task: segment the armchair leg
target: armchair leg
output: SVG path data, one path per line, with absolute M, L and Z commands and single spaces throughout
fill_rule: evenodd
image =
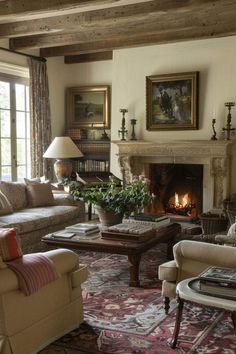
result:
M 169 297 L 165 297 L 164 300 L 164 304 L 165 314 L 168 315 L 168 312 L 170 308 L 170 301 Z
M 235 311 L 231 313 L 232 322 L 233 322 L 234 329 L 236 329 L 236 312 Z

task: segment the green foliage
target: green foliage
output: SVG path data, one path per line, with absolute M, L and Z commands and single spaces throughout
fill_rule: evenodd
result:
M 124 188 L 118 187 L 114 179 L 110 178 L 110 182 L 106 184 L 106 187 L 98 186 L 93 187 L 83 191 L 82 194 L 84 201 L 99 206 L 104 209 L 109 211 L 113 211 L 117 214 L 119 213 L 124 214 L 127 216 L 131 214 L 132 212 L 137 211 L 150 204 L 153 198 L 148 189 L 149 180 L 141 176 L 139 177 L 135 177 L 132 182 L 128 183 Z
M 69 187 L 69 191 L 75 199 L 81 199 L 96 206 L 96 205 L 104 209 L 109 211 L 113 211 L 117 214 L 121 213 L 127 216 L 134 212 L 138 212 L 146 206 L 150 204 L 155 197 L 149 193 L 149 187 L 150 181 L 143 176 L 133 178 L 132 182 L 126 184 L 125 189 L 117 185 L 117 182 L 114 178 L 110 177 L 110 181 L 106 183 L 92 187 L 88 187 L 82 185 L 76 181 L 71 181 L 67 179 L 63 180 L 63 185 Z

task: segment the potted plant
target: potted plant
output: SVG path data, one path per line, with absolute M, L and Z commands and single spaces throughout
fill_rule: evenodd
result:
M 116 180 L 111 177 L 109 182 L 101 186 L 96 186 L 88 188 L 84 187 L 80 187 L 76 188 L 74 182 L 72 186 L 71 193 L 75 199 L 82 199 L 86 202 L 94 205 L 98 213 L 100 220 L 103 225 L 113 225 L 122 221 L 123 216 L 128 216 L 135 212 L 138 212 L 150 204 L 154 196 L 149 191 L 150 180 L 142 176 L 138 177 L 134 177 L 132 181 L 126 184 L 124 188 L 117 186 Z

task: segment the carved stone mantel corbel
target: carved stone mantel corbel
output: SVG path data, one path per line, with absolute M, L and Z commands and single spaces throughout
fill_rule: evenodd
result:
M 217 208 L 221 208 L 223 204 L 223 200 L 225 199 L 224 194 L 224 181 L 227 176 L 229 169 L 228 164 L 229 166 L 229 159 L 225 157 L 226 158 L 222 158 L 216 157 L 211 159 L 211 173 L 214 177 L 214 192 L 213 207 Z
M 140 158 L 136 156 L 124 155 L 118 155 L 118 160 L 120 168 L 122 174 L 122 178 L 123 182 L 124 185 L 133 180 L 133 176 L 141 175 L 144 175 L 144 165 L 140 160 Z
M 120 168 L 122 174 L 122 178 L 123 184 L 124 185 L 128 182 L 132 180 L 132 174 L 130 162 L 131 160 L 131 156 L 127 155 L 118 155 L 118 160 Z

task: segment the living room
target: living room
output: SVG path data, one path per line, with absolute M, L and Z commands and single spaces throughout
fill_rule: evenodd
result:
M 228 110 L 224 103 L 229 102 L 235 102 L 235 84 L 234 79 L 236 72 L 235 56 L 236 52 L 236 30 L 228 33 L 216 35 L 212 39 L 210 35 L 182 41 L 181 39 L 172 43 L 156 43 L 150 39 L 151 45 L 144 44 L 137 47 L 131 46 L 113 50 L 112 59 L 108 60 L 69 64 L 64 63 L 64 56 L 47 57 L 52 131 L 52 138 L 65 135 L 67 128 L 68 118 L 66 114 L 66 89 L 73 87 L 78 87 L 104 85 L 109 85 L 111 89 L 110 108 L 110 134 L 111 144 L 110 171 L 116 176 L 122 179 L 123 177 L 118 159 L 119 145 L 121 137 L 118 132 L 121 128 L 122 115 L 120 109 L 127 109 L 126 117 L 127 143 L 130 143 L 131 131 L 130 120 L 135 118 L 137 122 L 135 129 L 137 140 L 133 144 L 145 142 L 157 144 L 172 145 L 170 143 L 188 141 L 186 156 L 191 160 L 191 148 L 194 142 L 210 144 L 226 143 L 225 136 L 222 132 L 222 128 L 226 127 Z M 198 129 L 184 129 L 148 130 L 147 126 L 146 103 L 147 105 L 146 77 L 166 74 L 168 75 L 199 72 L 199 85 L 197 93 L 198 101 Z M 230 165 L 227 170 L 228 176 L 223 182 L 223 197 L 227 197 L 236 193 L 236 184 L 234 176 L 236 172 L 236 154 L 229 152 Z M 207 156 L 204 156 L 204 164 L 208 166 L 208 176 L 203 182 L 206 193 L 202 211 L 206 212 L 212 209 L 220 209 L 214 204 L 211 167 L 210 162 L 206 163 Z M 0 62 L 9 65 L 13 64 L 24 68 L 28 66 L 26 57 L 10 52 L 0 51 Z M 39 49 L 26 49 L 18 49 L 26 54 L 40 55 Z M 140 349 L 145 343 L 140 343 L 139 351 L 136 346 L 133 352 L 152 353 L 148 348 Z M 217 141 L 211 140 L 213 134 L 212 125 L 212 119 L 216 120 L 215 126 Z M 168 345 L 159 351 L 155 347 L 156 353 L 173 352 Z M 232 127 L 235 127 L 236 112 L 235 107 L 232 107 Z M 9 48 L 8 39 L 1 39 L 0 47 Z M 234 146 L 235 138 L 233 132 L 228 143 Z M 165 163 L 168 159 L 164 153 L 161 160 Z M 160 263 L 164 260 L 162 252 L 160 251 Z M 215 353 L 222 353 L 221 345 Z M 100 129 L 95 134 L 102 134 L 104 130 Z M 235 350 L 234 344 L 231 343 L 231 351 Z M 119 258 L 123 268 L 124 260 Z M 218 147 L 214 156 L 218 157 Z M 128 354 L 127 348 L 122 352 Z M 113 262 L 112 269 L 116 270 Z M 181 159 L 185 155 L 181 152 Z M 153 261 L 156 256 L 152 254 Z M 141 160 L 141 154 L 137 155 Z M 106 333 L 108 341 L 109 333 Z M 204 316 L 211 315 L 204 313 Z M 170 325 L 165 321 L 166 326 Z M 92 260 L 88 256 L 88 261 Z M 59 348 L 54 348 L 55 352 Z

